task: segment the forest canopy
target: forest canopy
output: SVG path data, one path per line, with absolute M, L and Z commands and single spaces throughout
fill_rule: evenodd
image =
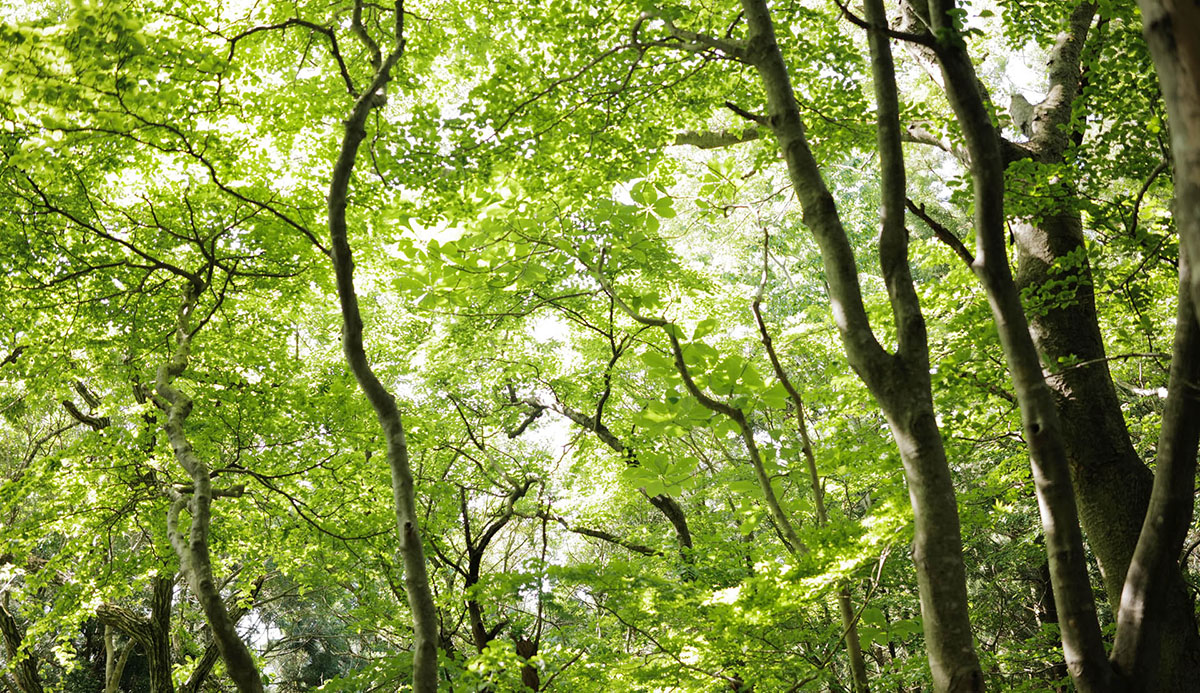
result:
M 1192 691 L 1200 677 L 1200 530 L 1193 517 L 1200 405 L 1200 6 L 1178 0 L 1081 2 L 818 0 L 472 2 L 44 0 L 0 3 L 0 690 L 16 693 L 395 691 Z

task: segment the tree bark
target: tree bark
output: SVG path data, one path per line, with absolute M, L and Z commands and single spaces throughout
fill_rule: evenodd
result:
M 240 496 L 243 488 L 216 489 L 212 486 L 209 466 L 195 452 L 184 430 L 184 425 L 193 408 L 193 401 L 180 390 L 174 387 L 174 381 L 187 369 L 194 330 L 191 326 L 191 315 L 205 286 L 198 277 L 186 282 L 183 300 L 179 308 L 175 333 L 175 351 L 170 360 L 158 368 L 154 389 L 154 403 L 167 414 L 163 426 L 177 462 L 192 479 L 192 487 L 186 491 L 170 490 L 172 500 L 167 517 L 167 534 L 180 561 L 180 570 L 200 604 L 230 677 L 241 693 L 263 693 L 262 679 L 250 650 L 237 632 L 236 621 L 230 617 L 213 574 L 209 546 L 212 501 L 219 496 Z M 186 534 L 179 527 L 180 515 L 186 509 L 192 518 Z
M 863 304 L 854 257 L 834 202 L 807 143 L 787 69 L 778 46 L 769 9 L 763 0 L 742 0 L 748 31 L 744 50 L 745 60 L 757 69 L 767 94 L 768 116 L 764 119 L 777 139 L 802 209 L 804 222 L 818 240 L 826 273 L 833 312 L 849 361 L 882 408 L 898 446 L 905 469 L 914 516 L 913 557 L 918 578 L 926 645 L 935 688 L 940 691 L 979 691 L 984 687 L 970 626 L 960 530 L 955 493 L 932 405 L 925 327 L 907 265 L 907 233 L 903 223 L 904 174 L 891 53 L 883 33 L 882 5 L 867 5 L 872 13 L 872 63 L 878 106 L 883 195 L 880 251 L 884 277 L 892 304 L 899 345 L 896 355 L 887 353 L 874 337 Z
M 375 412 L 385 440 L 392 485 L 394 510 L 405 573 L 405 590 L 413 620 L 413 689 L 415 693 L 435 693 L 437 689 L 438 625 L 427 569 L 416 506 L 415 486 L 410 465 L 404 425 L 394 397 L 378 379 L 367 358 L 363 340 L 363 324 L 354 283 L 354 260 L 348 238 L 346 214 L 348 191 L 359 148 L 366 136 L 365 123 L 369 114 L 382 104 L 382 96 L 391 76 L 391 70 L 404 53 L 403 19 L 404 11 L 401 3 L 396 3 L 395 43 L 388 55 L 380 57 L 377 45 L 374 51 L 376 70 L 371 82 L 357 99 L 344 123 L 344 135 L 332 173 L 328 197 L 328 224 L 331 242 L 330 250 L 343 324 L 342 337 L 345 359 L 358 384 Z M 355 25 L 368 48 L 374 45 L 356 20 Z M 361 3 L 356 5 L 356 15 L 361 12 Z
M 956 26 L 953 0 L 931 0 L 929 7 L 930 29 L 937 38 L 935 48 L 950 104 L 963 131 L 970 157 L 974 193 L 977 252 L 973 268 L 987 292 L 1022 413 L 1024 434 L 1029 448 L 1061 628 L 1065 657 L 1075 685 L 1082 691 L 1105 691 L 1112 683 L 1112 671 L 1107 662 L 1086 569 L 1082 540 L 1057 407 L 1046 384 L 1009 266 L 1005 245 L 1004 161 L 998 136 L 963 39 Z
M 1158 651 L 1165 636 L 1161 625 L 1172 603 L 1166 587 L 1178 572 L 1177 560 L 1191 523 L 1194 507 L 1197 448 L 1200 443 L 1200 325 L 1191 300 L 1190 285 L 1193 269 L 1187 256 L 1181 255 L 1176 328 L 1168 396 L 1159 438 L 1154 488 L 1137 547 L 1127 573 L 1117 621 L 1118 627 L 1111 658 L 1118 673 L 1139 690 L 1158 690 L 1160 677 L 1173 682 L 1172 662 L 1162 662 Z
M 122 606 L 110 603 L 102 603 L 96 610 L 97 619 L 107 627 L 112 627 L 124 633 L 140 646 L 147 659 L 148 674 L 151 693 L 174 693 L 170 638 L 170 619 L 172 607 L 174 579 L 160 576 L 153 579 L 150 601 L 150 617 L 144 617 Z
M 1200 4 L 1186 0 L 1139 0 L 1145 34 L 1155 66 L 1167 111 L 1174 171 L 1175 196 L 1174 219 L 1180 235 L 1181 252 L 1187 254 L 1194 269 L 1189 285 L 1194 312 L 1200 321 L 1200 268 L 1200 244 Z
M 8 662 L 13 669 L 14 678 L 21 693 L 43 693 L 43 688 L 38 670 L 37 659 L 30 646 L 22 647 L 25 636 L 15 616 L 9 610 L 9 595 L 5 593 L 0 596 L 0 634 L 3 638 Z
M 115 642 L 113 626 L 104 626 L 105 661 L 105 680 L 103 693 L 119 693 L 119 688 L 126 664 L 135 644 L 131 637 L 118 647 Z
M 1044 195 L 1049 206 L 1036 218 L 1010 219 L 1009 226 L 1017 251 L 1016 283 L 1019 290 L 1035 289 L 1058 277 L 1050 269 L 1067 260 L 1078 281 L 1072 301 L 1026 311 L 1033 340 L 1048 369 L 1059 371 L 1046 378 L 1058 408 L 1066 452 L 1082 527 L 1100 566 L 1108 599 L 1115 613 L 1151 495 L 1152 475 L 1133 448 L 1112 380 L 1099 327 L 1076 190 L 1069 181 L 1058 183 L 1056 194 Z M 1001 151 L 1006 161 L 1029 157 L 1042 164 L 1066 165 L 1065 155 L 1081 123 L 1071 115 L 1082 81 L 1082 56 L 1096 10 L 1095 4 L 1082 2 L 1073 9 L 1047 60 L 1048 97 L 1035 108 L 1029 142 L 1020 145 L 1001 139 Z M 1161 586 L 1169 605 L 1158 624 L 1163 634 L 1159 686 L 1162 691 L 1191 691 L 1200 672 L 1200 647 L 1191 598 L 1177 568 Z M 1059 364 L 1068 359 L 1086 362 L 1086 366 L 1059 370 Z M 975 258 L 960 252 L 971 265 Z

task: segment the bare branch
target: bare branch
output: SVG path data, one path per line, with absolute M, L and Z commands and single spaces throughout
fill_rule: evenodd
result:
M 551 513 L 547 510 L 541 510 L 534 514 L 514 513 L 518 517 L 529 519 L 544 519 L 556 522 L 569 532 L 587 536 L 620 546 L 636 553 L 648 556 L 662 556 L 661 551 L 625 540 L 611 533 L 600 530 L 574 525 L 564 517 Z
M 748 127 L 739 132 L 729 130 L 711 131 L 683 131 L 676 134 L 673 144 L 677 146 L 690 146 L 702 149 L 713 149 L 722 148 L 757 140 L 763 136 L 763 131 L 757 127 Z
M 935 220 L 926 212 L 924 204 L 917 206 L 910 198 L 906 198 L 905 202 L 907 209 L 924 222 L 933 232 L 937 238 L 953 250 L 958 257 L 964 261 L 970 269 L 974 263 L 974 256 L 961 241 L 946 227 Z
M 882 33 L 891 38 L 917 44 L 931 48 L 935 44 L 929 34 L 920 34 L 895 30 L 885 26 L 881 28 Z M 841 11 L 843 16 L 853 24 L 863 29 L 870 29 L 870 24 L 864 19 L 853 13 L 842 0 L 833 0 Z
M 635 24 L 634 32 L 635 40 L 641 25 L 649 20 L 656 20 L 661 21 L 667 30 L 671 38 L 677 42 L 677 47 L 682 50 L 694 53 L 707 53 L 716 52 L 728 58 L 747 63 L 748 57 L 744 43 L 731 38 L 722 39 L 677 27 L 672 20 L 659 14 L 651 12 L 644 12 Z
M 348 93 L 353 97 L 357 97 L 357 93 L 352 80 L 340 51 L 335 32 L 329 27 L 320 25 L 298 18 L 291 18 L 283 22 L 270 25 L 257 26 L 242 32 L 229 39 L 229 54 L 227 60 L 232 61 L 238 42 L 250 36 L 261 32 L 283 30 L 295 26 L 307 28 L 324 36 L 329 42 L 331 54 L 336 63 Z

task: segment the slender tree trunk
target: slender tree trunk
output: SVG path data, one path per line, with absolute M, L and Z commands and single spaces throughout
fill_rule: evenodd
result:
M 760 305 L 767 278 L 767 243 L 764 239 L 763 277 L 752 307 L 761 338 L 776 377 L 783 385 L 791 400 L 801 441 L 801 450 L 806 464 L 815 507 L 818 527 L 825 527 L 829 521 L 824 500 L 825 496 L 809 434 L 803 398 L 793 385 L 774 348 L 773 342 L 761 312 Z M 837 596 L 848 660 L 852 677 L 852 685 L 855 693 L 869 693 L 869 678 L 857 628 L 857 616 L 852 605 L 850 588 L 844 583 L 838 590 Z
M 131 637 L 118 647 L 115 642 L 114 628 L 110 626 L 104 626 L 105 661 L 105 685 L 103 693 L 119 693 L 119 687 L 128 659 L 134 648 L 135 642 Z
M 393 394 L 386 389 L 374 372 L 366 355 L 363 339 L 363 324 L 354 283 L 354 260 L 349 242 L 346 216 L 347 196 L 359 148 L 366 135 L 365 124 L 368 115 L 383 102 L 381 98 L 391 77 L 391 70 L 404 53 L 403 5 L 396 3 L 395 47 L 385 56 L 375 55 L 377 68 L 371 82 L 357 99 L 344 123 L 344 135 L 332 173 L 328 197 L 328 224 L 331 242 L 330 248 L 343 324 L 342 334 L 343 348 L 348 366 L 375 412 L 385 440 L 392 485 L 394 509 L 404 570 L 405 590 L 413 620 L 413 689 L 415 693 L 434 693 L 437 689 L 438 626 L 432 592 L 429 582 L 404 425 Z
M 1024 433 L 1029 449 L 1048 553 L 1066 660 L 1077 687 L 1083 691 L 1107 691 L 1112 682 L 1112 671 L 1107 662 L 1088 579 L 1080 529 L 1057 407 L 1042 376 L 1041 366 L 1009 267 L 1005 245 L 1004 165 L 1000 144 L 964 42 L 954 23 L 955 10 L 953 0 L 932 0 L 929 4 L 930 27 L 937 40 L 935 48 L 945 82 L 948 98 L 966 138 L 975 195 L 975 223 L 977 250 L 974 268 L 987 293 L 1021 408 Z
M 1111 657 L 1116 670 L 1139 690 L 1159 690 L 1159 678 L 1174 680 L 1173 663 L 1160 658 L 1159 649 L 1165 637 L 1161 625 L 1173 605 L 1166 587 L 1178 573 L 1177 561 L 1193 515 L 1197 449 L 1200 444 L 1200 326 L 1189 292 L 1192 269 L 1188 256 L 1181 255 L 1179 299 L 1168 397 L 1159 438 L 1154 488 L 1137 547 L 1129 567 L 1120 604 L 1117 633 Z
M 174 381 L 187 369 L 194 330 L 191 326 L 191 315 L 205 286 L 197 277 L 187 282 L 175 332 L 176 349 L 170 360 L 158 368 L 154 389 L 154 403 L 167 414 L 164 428 L 176 460 L 192 480 L 192 487 L 183 491 L 171 489 L 172 499 L 167 518 L 167 534 L 180 561 L 180 570 L 200 604 L 229 676 L 241 693 L 263 693 L 262 678 L 250 650 L 237 631 L 235 619 L 231 618 L 213 574 L 209 546 L 212 501 L 219 496 L 241 496 L 243 488 L 216 489 L 212 486 L 209 466 L 195 452 L 184 430 L 184 425 L 193 408 L 193 401 L 174 385 Z M 192 518 L 186 534 L 179 527 L 180 514 L 186 509 Z
M 886 23 L 881 2 L 867 3 L 873 66 L 878 106 L 883 194 L 880 254 L 897 330 L 899 349 L 895 356 L 884 351 L 872 333 L 862 300 L 854 257 L 835 205 L 808 146 L 787 70 L 778 46 L 768 5 L 762 0 L 742 0 L 749 33 L 745 43 L 745 60 L 757 69 L 767 94 L 768 116 L 762 121 L 770 126 L 778 142 L 803 211 L 804 224 L 812 230 L 820 246 L 835 317 L 850 363 L 881 405 L 898 446 L 905 469 L 914 516 L 913 557 L 918 578 L 927 651 L 937 691 L 978 691 L 984 686 L 970 626 L 956 497 L 932 406 L 925 328 L 907 264 L 907 232 L 904 226 L 904 165 L 900 152 L 897 98 L 890 49 L 883 34 Z

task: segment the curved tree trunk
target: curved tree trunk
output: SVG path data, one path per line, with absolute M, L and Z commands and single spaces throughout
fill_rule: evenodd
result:
M 395 399 L 374 373 L 364 349 L 363 324 L 354 283 L 354 260 L 348 238 L 346 215 L 348 191 L 359 149 L 366 135 L 365 124 L 368 115 L 383 103 L 382 95 L 391 77 L 391 70 L 403 55 L 405 42 L 403 34 L 404 9 L 402 3 L 396 2 L 394 48 L 385 56 L 381 56 L 377 46 L 367 38 L 361 22 L 361 3 L 356 4 L 355 26 L 368 50 L 372 49 L 375 72 L 370 83 L 357 99 L 344 123 L 344 135 L 332 173 L 328 197 L 328 225 L 331 242 L 330 250 L 343 322 L 342 341 L 347 364 L 375 412 L 385 440 L 392 485 L 394 508 L 404 569 L 405 590 L 413 620 L 413 689 L 415 693 L 434 693 L 437 689 L 437 666 L 439 631 L 431 587 L 429 582 L 404 426 Z
M 13 668 L 14 678 L 21 693 L 43 693 L 43 688 L 38 671 L 37 659 L 27 647 L 25 652 L 21 652 L 24 634 L 14 615 L 9 611 L 8 602 L 9 594 L 5 593 L 0 596 L 0 631 L 4 641 L 6 657 L 10 665 L 20 656 L 21 660 Z
M 1176 328 L 1168 395 L 1158 442 L 1154 487 L 1139 540 L 1127 573 L 1117 620 L 1117 633 L 1111 656 L 1114 668 L 1139 690 L 1162 690 L 1168 686 L 1181 689 L 1189 683 L 1182 676 L 1193 661 L 1177 662 L 1161 655 L 1160 648 L 1173 655 L 1177 647 L 1165 633 L 1163 626 L 1179 616 L 1169 611 L 1178 607 L 1173 593 L 1167 589 L 1179 576 L 1178 558 L 1191 523 L 1194 507 L 1197 448 L 1200 443 L 1200 321 L 1196 317 L 1189 290 L 1192 269 L 1189 257 L 1181 255 Z M 1191 603 L 1185 605 L 1188 618 L 1192 613 Z M 1196 680 L 1191 679 L 1191 690 L 1195 689 Z
M 1169 432 L 1179 436 L 1164 453 L 1164 440 L 1159 445 L 1160 464 L 1187 465 L 1183 470 L 1174 470 L 1174 488 L 1166 481 L 1157 480 L 1124 597 L 1135 599 L 1142 595 L 1162 595 L 1162 600 L 1147 605 L 1122 603 L 1119 624 L 1155 619 L 1137 630 L 1152 630 L 1151 637 L 1161 637 L 1162 662 L 1180 649 L 1175 624 L 1185 617 L 1190 628 L 1188 646 L 1179 653 L 1177 666 L 1159 672 L 1161 684 L 1181 691 L 1180 685 L 1194 685 L 1200 676 L 1200 639 L 1195 636 L 1194 607 L 1189 598 L 1179 598 L 1182 580 L 1177 576 L 1175 536 L 1165 540 L 1159 533 L 1175 531 L 1192 518 L 1192 488 L 1196 455 L 1197 400 L 1200 396 L 1200 346 L 1197 333 L 1200 328 L 1200 4 L 1183 0 L 1139 0 L 1145 33 L 1161 87 L 1170 129 L 1175 194 L 1173 216 L 1180 238 L 1180 305 L 1171 377 L 1171 388 L 1161 436 L 1166 439 L 1172 423 L 1185 430 Z M 1144 662 L 1122 657 L 1126 648 L 1119 627 L 1113 660 L 1128 674 L 1137 676 Z M 1172 561 L 1156 568 L 1141 564 L 1145 560 L 1164 562 L 1165 556 L 1142 556 L 1158 543 Z M 1141 574 L 1142 570 L 1167 572 L 1164 580 Z M 1182 421 L 1171 422 L 1171 414 L 1180 408 L 1187 411 Z M 1130 608 L 1148 609 L 1144 617 L 1125 613 Z M 1192 322 L 1188 324 L 1186 294 L 1190 294 Z M 1168 473 L 1160 466 L 1159 475 Z M 1160 623 L 1171 629 L 1160 629 Z
M 925 326 L 909 273 L 904 219 L 905 177 L 901 153 L 896 88 L 882 2 L 867 2 L 873 73 L 875 78 L 883 190 L 880 241 L 880 257 L 897 330 L 898 352 L 886 353 L 873 336 L 862 300 L 854 257 L 833 200 L 809 148 L 786 66 L 779 49 L 769 8 L 763 0 L 742 0 L 748 28 L 744 57 L 758 72 L 767 93 L 768 117 L 764 119 L 776 136 L 803 212 L 804 222 L 818 240 L 829 284 L 829 293 L 847 357 L 883 410 L 903 460 L 914 517 L 913 559 L 916 567 L 927 650 L 935 687 L 938 691 L 977 691 L 983 688 L 982 673 L 975 652 L 968 611 L 966 583 L 956 497 L 932 405 Z
M 1027 311 L 1032 338 L 1052 374 L 1046 379 L 1058 407 L 1081 524 L 1100 565 L 1107 597 L 1115 613 L 1120 608 L 1122 591 L 1150 500 L 1153 477 L 1132 445 L 1110 373 L 1096 309 L 1095 296 L 1076 194 L 1069 184 L 1061 184 L 1061 195 L 1048 196 L 1059 203 L 1036 220 L 1017 220 L 1010 224 L 1017 251 L 1016 283 L 1019 289 L 1035 289 L 1061 277 L 1050 273 L 1056 263 L 1076 275 L 1074 300 Z M 1095 4 L 1081 3 L 1073 11 L 1048 60 L 1050 89 L 1046 100 L 1037 106 L 1027 149 L 1034 160 L 1047 164 L 1064 164 L 1073 131 L 1072 108 L 1082 81 L 1081 57 L 1096 9 Z M 1156 629 L 1163 634 L 1158 686 L 1164 691 L 1191 691 L 1200 675 L 1200 644 L 1190 596 L 1178 568 L 1171 566 L 1160 590 L 1168 605 Z M 1058 365 L 1069 360 L 1088 364 L 1059 370 Z
M 168 415 L 163 426 L 176 460 L 192 480 L 191 488 L 169 489 L 172 499 L 167 518 L 167 535 L 180 561 L 180 570 L 200 604 L 210 628 L 213 639 L 226 665 L 227 673 L 241 693 L 263 693 L 262 676 L 250 650 L 237 631 L 237 621 L 230 615 L 213 574 L 209 546 L 212 501 L 220 496 L 240 496 L 244 488 L 219 489 L 212 487 L 209 465 L 196 454 L 184 430 L 184 424 L 193 409 L 193 401 L 173 384 L 189 364 L 191 344 L 195 331 L 191 326 L 191 315 L 206 286 L 197 276 L 187 281 L 175 331 L 175 351 L 170 360 L 158 368 L 154 389 L 154 404 Z M 180 514 L 185 510 L 192 516 L 186 534 L 179 527 Z

